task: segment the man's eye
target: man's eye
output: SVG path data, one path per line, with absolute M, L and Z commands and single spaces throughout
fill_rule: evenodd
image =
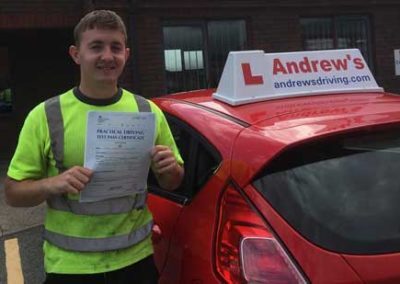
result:
M 112 48 L 113 52 L 114 52 L 118 53 L 122 51 L 122 47 L 118 46 L 113 46 Z
M 95 50 L 100 50 L 101 48 L 101 46 L 99 45 L 94 45 L 90 47 L 90 49 Z

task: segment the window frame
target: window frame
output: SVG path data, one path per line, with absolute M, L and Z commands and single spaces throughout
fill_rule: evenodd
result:
M 189 204 L 194 197 L 201 191 L 219 168 L 222 163 L 222 156 L 214 146 L 202 135 L 192 127 L 180 119 L 164 111 L 164 114 L 170 126 L 171 130 L 176 127 L 188 134 L 190 142 L 188 140 L 189 148 L 188 155 L 190 158 L 186 157 L 182 157 L 184 161 L 185 172 L 185 176 L 180 187 L 174 191 L 170 191 L 163 189 L 157 184 L 153 183 L 156 182 L 153 178 L 149 178 L 148 186 L 149 188 L 149 192 L 160 196 L 180 204 L 185 205 Z M 216 163 L 215 167 L 208 177 L 199 188 L 196 188 L 196 182 L 197 178 L 196 171 L 196 166 L 198 163 L 200 151 L 200 147 L 208 152 L 208 153 Z
M 306 43 L 305 45 L 306 39 L 304 29 L 302 25 L 302 20 L 316 19 L 327 20 L 331 20 L 331 30 L 329 31 L 332 35 L 333 45 L 333 49 L 338 49 L 338 28 L 339 24 L 351 20 L 361 20 L 365 22 L 367 41 L 367 48 L 366 55 L 363 54 L 368 65 L 372 73 L 374 73 L 374 61 L 372 49 L 373 49 L 372 30 L 372 20 L 370 15 L 366 14 L 337 14 L 335 15 L 308 15 L 300 16 L 301 37 L 301 41 L 302 49 L 306 51 Z M 322 48 L 317 50 L 323 50 Z
M 162 52 L 164 75 L 164 93 L 169 94 L 167 86 L 168 84 L 167 76 L 167 72 L 165 68 L 165 41 L 163 33 L 163 29 L 166 27 L 199 27 L 202 34 L 203 62 L 204 69 L 205 73 L 205 82 L 206 80 L 205 88 L 218 87 L 216 86 L 211 86 L 211 82 L 214 81 L 218 82 L 220 78 L 212 78 L 210 67 L 210 57 L 209 30 L 209 22 L 218 22 L 241 21 L 244 23 L 245 39 L 243 46 L 243 50 L 247 49 L 249 44 L 248 20 L 244 17 L 240 18 L 234 18 L 212 19 L 214 18 L 206 19 L 184 20 L 176 20 L 170 19 L 164 20 L 161 26 L 162 32 L 162 46 L 161 48 Z M 221 69 L 223 71 L 223 65 Z

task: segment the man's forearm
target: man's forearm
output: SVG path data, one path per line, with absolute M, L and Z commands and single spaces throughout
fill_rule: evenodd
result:
M 49 196 L 49 191 L 47 187 L 47 179 L 37 180 L 29 180 L 17 181 L 7 177 L 5 180 L 5 191 L 6 201 L 10 206 L 21 207 L 31 207 L 36 206 L 40 204 L 46 200 Z
M 5 183 L 5 188 L 7 203 L 12 206 L 23 207 L 35 206 L 40 204 L 51 196 L 55 196 L 65 194 L 78 194 L 88 184 L 93 173 L 92 170 L 79 166 L 75 166 L 58 175 L 38 180 L 29 180 L 17 181 L 7 177 Z

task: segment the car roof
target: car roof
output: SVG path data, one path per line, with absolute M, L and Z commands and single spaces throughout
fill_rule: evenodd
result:
M 213 98 L 214 89 L 185 92 L 164 96 L 163 99 L 173 99 L 188 103 L 199 107 L 243 122 L 249 125 L 256 125 L 260 127 L 265 127 L 274 125 L 275 129 L 289 127 L 302 124 L 310 124 L 335 119 L 337 120 L 356 115 L 375 115 L 390 112 L 398 112 L 400 115 L 400 96 L 395 94 L 384 92 L 349 93 L 329 94 L 284 98 L 268 100 L 234 106 L 228 104 Z
M 236 161 L 244 160 L 251 161 L 251 163 L 238 163 L 242 166 L 233 170 L 232 175 L 237 183 L 242 186 L 248 183 L 260 170 L 265 164 L 284 150 L 303 142 L 310 141 L 324 137 L 358 129 L 374 129 L 389 125 L 400 124 L 400 95 L 383 92 L 348 93 L 316 95 L 299 97 L 284 98 L 262 101 L 233 106 L 215 99 L 211 96 L 215 90 L 209 89 L 181 93 L 164 96 L 154 99 L 166 110 L 175 114 L 180 108 L 177 104 L 187 104 L 191 106 L 190 115 L 194 114 L 193 107 L 198 108 L 200 116 L 204 118 L 204 111 L 210 111 L 213 116 L 218 115 L 230 122 L 225 125 L 230 128 L 232 124 L 238 123 L 240 134 L 233 140 L 236 146 L 232 159 Z M 189 111 L 183 114 L 182 119 L 190 121 L 190 117 L 186 117 Z M 211 131 L 208 123 L 202 130 Z M 253 152 L 247 145 L 252 145 L 250 148 L 257 147 Z M 260 147 L 269 151 L 259 151 Z

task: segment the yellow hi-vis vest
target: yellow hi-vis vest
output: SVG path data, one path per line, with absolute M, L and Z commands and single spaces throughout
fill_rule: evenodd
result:
M 134 210 L 139 210 L 143 209 L 146 203 L 147 195 L 146 191 L 140 194 L 95 202 L 87 203 L 81 203 L 77 200 L 71 199 L 64 195 L 53 197 L 47 201 L 48 205 L 50 209 L 48 213 L 53 215 L 51 219 L 54 224 L 46 224 L 44 234 L 45 240 L 58 247 L 69 251 L 86 252 L 98 252 L 123 249 L 130 247 L 142 241 L 150 235 L 153 223 L 149 221 L 142 226 L 127 233 L 100 237 L 102 228 L 96 228 L 93 237 L 72 236 L 69 232 L 63 232 L 62 224 L 66 221 L 64 211 L 78 215 L 94 216 L 114 215 L 118 228 L 118 216 Z M 64 146 L 64 128 L 59 95 L 45 101 L 45 111 L 47 119 L 52 150 L 58 171 L 62 173 L 65 169 L 63 164 Z M 150 103 L 142 97 L 134 95 L 140 112 L 151 112 Z M 57 227 L 57 232 L 51 231 L 48 227 Z M 110 222 L 114 222 L 111 217 Z

